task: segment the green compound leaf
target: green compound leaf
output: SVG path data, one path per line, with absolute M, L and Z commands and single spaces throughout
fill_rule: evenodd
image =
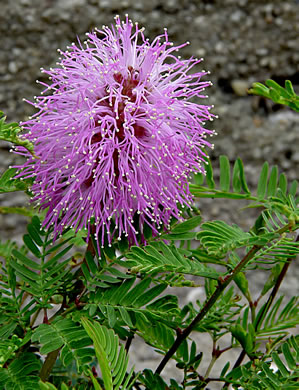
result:
M 299 349 L 297 337 L 292 336 L 270 354 L 262 356 L 260 360 L 256 359 L 243 365 L 240 367 L 234 369 L 226 375 L 225 380 L 234 383 L 237 387 L 246 390 L 258 389 L 259 390 L 270 390 L 268 389 L 279 390 L 283 389 L 290 390 L 294 390 L 298 389 L 299 368 L 296 364 L 298 360 Z M 272 367 L 271 360 L 275 363 L 276 367 Z
M 219 160 L 220 162 L 220 189 L 225 192 L 228 192 L 230 188 L 230 164 L 228 159 L 227 156 L 222 155 Z
M 8 366 L 0 368 L 0 388 L 4 390 L 39 390 L 40 388 L 38 382 L 39 380 L 38 373 L 41 367 L 41 363 L 37 356 L 32 353 L 24 353 L 19 356 L 11 362 Z
M 156 327 L 161 322 L 165 328 L 165 332 L 174 333 L 174 329 L 177 325 L 177 320 L 180 313 L 177 296 L 172 295 L 160 296 L 168 286 L 164 283 L 150 286 L 151 278 L 147 277 L 138 283 L 135 283 L 136 279 L 126 279 L 119 285 L 114 284 L 107 288 L 98 289 L 92 303 L 85 308 L 94 315 L 95 312 L 98 308 L 98 315 L 103 323 L 116 330 L 120 327 L 127 326 L 133 330 L 143 334 L 141 335 L 150 342 L 151 337 L 147 326 L 144 330 L 144 323 L 154 323 Z M 164 342 L 163 338 L 155 334 L 154 341 L 159 341 L 154 345 L 160 348 L 164 346 Z
M 33 182 L 33 178 L 23 180 L 14 178 L 17 172 L 17 168 L 10 168 L 4 172 L 0 178 L 0 193 L 14 192 L 17 191 L 26 191 L 30 186 Z
M 200 216 L 195 216 L 185 221 L 174 226 L 175 227 L 171 229 L 171 233 L 179 235 L 179 234 L 189 232 L 193 229 L 197 227 L 200 223 L 202 219 L 202 217 Z M 169 235 L 165 236 L 168 237 L 168 236 Z
M 218 279 L 220 275 L 216 270 L 201 263 L 193 258 L 191 252 L 178 248 L 174 244 L 167 245 L 162 241 L 156 241 L 143 248 L 134 246 L 126 255 L 126 261 L 120 261 L 119 264 L 126 267 L 130 268 L 132 273 L 136 273 L 139 272 L 147 274 L 168 272 L 173 272 L 177 276 L 186 274 L 205 277 L 214 279 Z
M 298 181 L 293 181 L 289 187 L 285 174 L 280 174 L 278 179 L 278 169 L 274 165 L 268 178 L 269 166 L 266 162 L 262 168 L 258 183 L 257 195 L 250 191 L 247 185 L 242 161 L 238 158 L 235 162 L 231 172 L 228 158 L 225 156 L 220 156 L 220 174 L 219 183 L 211 182 L 211 177 L 213 177 L 213 170 L 210 161 L 207 160 L 208 164 L 207 176 L 201 175 L 198 181 L 198 173 L 194 178 L 194 183 L 189 184 L 190 191 L 194 197 L 216 199 L 214 198 L 231 199 L 244 199 L 252 202 L 246 207 L 251 208 L 255 208 L 263 206 L 267 209 L 279 211 L 286 216 L 290 220 L 299 220 L 299 211 L 296 205 L 298 202 L 297 193 Z M 193 240 L 190 232 L 187 232 L 183 239 Z M 176 240 L 172 233 L 170 233 L 170 240 Z M 230 187 L 231 176 L 232 178 L 232 190 Z
M 21 129 L 17 123 L 6 123 L 6 117 L 2 111 L 0 111 L 0 140 L 4 140 L 15 144 L 16 145 L 21 146 L 25 148 L 34 156 L 35 156 L 33 151 L 34 147 L 32 143 L 26 139 L 20 138 L 19 134 L 21 131 Z
M 49 298 L 58 292 L 62 284 L 67 283 L 66 279 L 70 274 L 71 270 L 70 257 L 66 258 L 69 251 L 73 248 L 73 244 L 67 246 L 66 244 L 72 241 L 72 235 L 64 239 L 64 234 L 56 241 L 60 241 L 55 245 L 53 245 L 53 238 L 49 239 L 49 232 L 44 231 L 41 227 L 41 223 L 37 215 L 33 217 L 27 228 L 28 234 L 23 235 L 23 240 L 27 251 L 21 250 L 15 247 L 10 251 L 12 256 L 9 262 L 9 268 L 14 270 L 19 280 L 22 290 L 29 292 L 40 303 L 41 301 L 46 302 Z
M 66 319 L 58 316 L 57 319 L 50 324 L 42 324 L 37 327 L 32 336 L 32 342 L 38 342 L 42 345 L 40 349 L 40 354 L 47 354 L 61 348 L 60 360 L 65 367 L 69 365 L 73 360 L 76 362 L 78 371 L 81 372 L 85 365 L 92 361 L 94 357 L 94 353 L 93 349 L 87 347 L 91 346 L 91 341 L 84 329 L 79 325 L 70 319 Z
M 269 168 L 269 165 L 266 161 L 263 165 L 259 179 L 258 184 L 257 191 L 257 195 L 259 199 L 264 199 L 265 195 L 266 195 L 267 185 L 268 172 Z
M 129 386 L 128 385 L 132 377 L 133 369 L 127 375 L 128 360 L 128 356 L 127 356 L 123 345 L 120 346 L 119 338 L 112 329 L 109 329 L 97 322 L 84 318 L 81 318 L 81 322 L 85 330 L 93 342 L 96 354 L 101 371 L 103 382 L 106 390 L 130 389 L 133 384 L 132 380 Z
M 287 334 L 287 330 L 293 328 L 298 324 L 299 318 L 298 299 L 297 297 L 293 297 L 288 301 L 284 307 L 281 307 L 284 296 L 280 296 L 275 303 L 267 315 L 263 318 L 261 318 L 264 312 L 264 304 L 258 312 L 256 317 L 255 324 L 259 321 L 259 325 L 256 332 L 259 339 L 264 340 L 270 337 L 273 338 L 277 336 Z
M 269 240 L 269 242 L 264 242 L 264 247 L 252 258 L 252 262 L 256 261 L 256 262 L 265 264 L 269 265 L 287 261 L 288 259 L 296 257 L 299 253 L 299 242 L 293 241 L 292 239 L 282 236 L 280 237 L 273 237 L 273 240 Z M 262 235 L 260 239 L 267 237 L 271 238 L 271 234 Z
M 224 256 L 227 252 L 243 246 L 247 245 L 253 237 L 250 233 L 245 232 L 240 228 L 236 224 L 231 226 L 222 221 L 212 221 L 210 222 L 206 222 L 201 225 L 201 230 L 197 234 L 197 239 L 199 239 L 204 247 L 208 252 L 210 254 L 217 256 Z
M 259 83 L 253 83 L 252 87 L 249 91 L 249 93 L 265 97 L 270 99 L 274 102 L 280 104 L 286 105 L 295 111 L 299 112 L 299 97 L 294 91 L 292 84 L 290 80 L 285 80 L 285 89 L 276 82 L 274 80 L 268 79 L 266 81 L 266 85 Z

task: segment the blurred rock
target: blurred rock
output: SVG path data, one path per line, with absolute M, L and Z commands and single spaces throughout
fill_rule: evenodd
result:
M 247 96 L 248 94 L 248 90 L 250 86 L 249 82 L 246 80 L 241 80 L 237 79 L 239 80 L 232 80 L 231 84 L 232 88 L 236 95 L 241 96 Z

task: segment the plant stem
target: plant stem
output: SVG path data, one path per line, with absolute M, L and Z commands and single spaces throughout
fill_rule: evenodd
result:
M 266 303 L 263 308 L 263 310 L 257 321 L 255 325 L 255 330 L 257 330 L 271 306 L 279 289 L 282 282 L 286 274 L 292 259 L 288 259 L 285 263 L 270 294 Z M 245 350 L 242 350 L 242 351 L 235 364 L 233 368 L 235 368 L 239 366 L 242 362 L 246 354 Z
M 262 246 L 255 245 L 251 249 L 243 258 L 239 263 L 232 271 L 232 272 L 223 279 L 219 279 L 219 285 L 209 299 L 207 299 L 203 307 L 198 314 L 189 325 L 188 327 L 184 329 L 181 333 L 178 333 L 176 340 L 166 354 L 157 368 L 156 373 L 160 374 L 169 360 L 175 353 L 181 344 L 189 335 L 208 312 L 216 302 L 222 293 L 228 285 L 235 277 L 245 266 L 252 258 L 255 254 Z
M 279 289 L 284 278 L 291 263 L 292 259 L 293 258 L 288 258 L 283 267 L 270 294 L 266 303 L 263 308 L 263 310 L 257 321 L 255 325 L 255 330 L 257 330 L 265 317 L 271 306 Z M 233 368 L 234 369 L 238 367 L 242 362 L 246 354 L 245 350 L 243 349 L 240 354 Z M 226 382 L 223 388 L 223 389 L 227 389 L 228 384 Z M 298 235 L 295 240 L 297 243 L 299 240 L 299 235 Z
M 212 355 L 212 358 L 208 367 L 204 376 L 204 380 L 206 380 L 208 378 L 211 371 L 217 359 L 218 358 L 214 355 L 213 357 Z
M 134 333 L 132 333 L 127 339 L 125 346 L 125 349 L 128 354 L 129 350 L 129 349 L 131 345 L 132 341 L 134 337 Z
M 206 301 L 204 305 L 198 314 L 189 325 L 189 326 L 182 331 L 183 332 L 177 334 L 177 338 L 160 363 L 157 368 L 155 372 L 159 374 L 161 373 L 165 366 L 171 358 L 174 355 L 181 344 L 189 335 L 214 305 L 225 289 L 234 279 L 237 274 L 241 271 L 254 256 L 264 245 L 254 245 L 238 264 L 232 271 L 232 272 L 223 278 L 220 277 L 218 281 L 219 282 L 218 286 L 214 292 Z M 290 223 L 274 232 L 280 235 L 289 230 L 293 228 L 293 224 Z

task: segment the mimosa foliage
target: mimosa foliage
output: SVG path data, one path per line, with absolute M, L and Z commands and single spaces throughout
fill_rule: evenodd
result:
M 129 390 L 133 384 L 131 380 L 133 372 L 133 368 L 127 376 L 126 372 L 128 364 L 128 357 L 122 344 L 119 348 L 119 340 L 117 336 L 112 330 L 100 325 L 99 323 L 94 321 L 92 322 L 86 318 L 82 318 L 81 321 L 87 333 L 93 341 L 98 362 L 100 367 L 105 388 L 105 390 L 119 390 L 117 389 Z
M 285 89 L 276 82 L 274 80 L 268 79 L 265 83 L 266 85 L 257 82 L 253 84 L 252 88 L 248 92 L 251 94 L 259 95 L 270 99 L 274 102 L 280 104 L 286 105 L 295 111 L 299 112 L 299 96 L 295 92 L 292 84 L 290 80 L 285 80 Z

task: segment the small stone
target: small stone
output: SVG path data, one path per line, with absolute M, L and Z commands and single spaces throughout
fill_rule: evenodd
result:
M 241 96 L 247 96 L 248 94 L 248 89 L 250 86 L 248 81 L 246 80 L 234 79 L 236 80 L 232 80 L 231 85 L 232 88 L 236 95 Z
M 13 74 L 17 73 L 18 69 L 18 67 L 16 63 L 17 62 L 12 61 L 10 63 L 9 61 L 8 67 L 8 71 Z
M 203 48 L 199 48 L 201 49 L 196 50 L 196 55 L 199 57 L 205 56 L 206 52 L 207 51 Z
M 293 154 L 292 159 L 294 162 L 299 162 L 299 152 L 297 152 Z
M 256 54 L 260 56 L 264 56 L 268 54 L 269 53 L 268 49 L 263 47 L 264 48 L 260 48 L 256 49 Z
M 240 10 L 236 10 L 238 11 L 233 12 L 230 17 L 230 18 L 232 22 L 239 22 L 241 19 L 243 15 L 243 14 Z

